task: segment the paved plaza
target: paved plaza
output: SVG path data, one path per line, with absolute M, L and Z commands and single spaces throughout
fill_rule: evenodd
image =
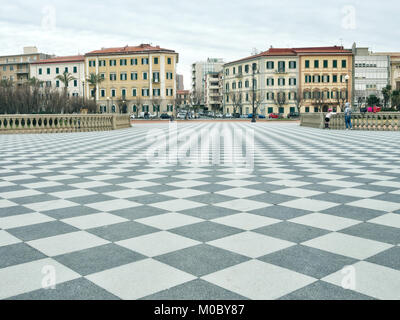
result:
M 220 163 L 152 163 L 149 159 L 148 149 L 168 135 L 169 124 L 142 124 L 120 131 L 61 134 L 25 135 L 0 135 L 0 299 L 116 299 L 217 300 L 256 299 L 400 299 L 400 153 L 398 132 L 328 131 L 302 127 L 296 123 L 190 122 L 178 124 L 178 131 L 191 137 L 200 132 L 230 132 L 241 129 L 250 148 L 233 148 L 235 153 L 253 152 L 254 169 L 243 172 L 224 159 L 229 157 L 229 150 L 220 145 Z M 246 134 L 254 129 L 254 145 Z M 180 158 L 187 150 L 178 148 L 177 153 Z M 218 149 L 209 148 L 210 157 Z

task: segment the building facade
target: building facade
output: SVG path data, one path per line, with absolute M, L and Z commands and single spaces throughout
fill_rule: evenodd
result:
M 30 64 L 38 61 L 44 59 L 48 59 L 52 57 L 51 55 L 47 54 L 39 53 L 37 47 L 24 47 L 23 54 L 15 55 L 0 56 L 0 80 L 7 80 L 19 86 L 25 84 L 29 79 L 31 77 L 30 72 Z
M 65 84 L 61 81 L 57 79 L 57 76 L 62 76 L 64 72 L 71 74 L 74 79 L 68 83 L 67 92 L 69 96 L 77 96 L 83 97 L 84 93 L 85 70 L 84 61 L 84 56 L 65 56 L 42 60 L 35 62 L 30 65 L 30 72 L 31 76 L 36 78 L 42 82 L 42 87 L 56 89 L 61 91 L 65 89 Z
M 300 112 L 326 112 L 331 108 L 335 111 L 344 110 L 345 102 L 352 102 L 353 90 L 353 55 L 352 50 L 345 49 L 341 46 L 335 46 L 333 47 L 301 48 L 294 49 L 298 55 L 300 68 L 299 72 L 300 80 L 299 93 L 302 97 Z
M 390 56 L 383 54 L 375 54 L 370 52 L 368 48 L 358 48 L 353 44 L 354 64 L 354 104 L 359 107 L 366 103 L 367 99 L 370 95 L 374 95 L 383 100 L 383 96 L 382 91 L 386 86 L 390 84 Z
M 176 89 L 177 91 L 181 91 L 184 90 L 184 76 L 180 74 L 177 74 L 176 77 Z
M 205 61 L 199 61 L 192 64 L 192 83 L 191 94 L 196 96 L 196 100 L 200 100 L 199 104 L 204 106 L 205 102 L 205 80 L 206 75 L 210 72 L 218 72 L 222 71 L 224 63 L 223 59 L 217 58 L 209 58 Z
M 190 95 L 190 91 L 188 90 L 179 90 L 177 91 L 176 102 L 176 106 L 181 109 L 189 107 L 191 104 Z
M 210 72 L 206 74 L 205 79 L 205 106 L 208 111 L 222 112 L 222 85 L 223 87 L 222 80 L 222 71 L 220 72 Z
M 88 77 L 92 74 L 100 75 L 104 80 L 97 86 L 95 91 L 87 82 L 85 86 L 86 96 L 92 96 L 96 95 L 96 100 L 99 106 L 101 112 L 121 112 L 136 113 L 140 112 L 161 113 L 165 112 L 172 113 L 174 108 L 174 103 L 176 96 L 176 67 L 179 58 L 178 54 L 173 50 L 165 49 L 147 44 L 142 44 L 138 46 L 129 46 L 117 48 L 105 48 L 87 53 L 85 56 L 85 66 L 86 76 Z

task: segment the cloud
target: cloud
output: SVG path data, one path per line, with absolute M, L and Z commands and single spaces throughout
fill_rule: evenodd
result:
M 2 43 L 0 54 L 19 53 L 25 45 L 36 45 L 43 52 L 63 55 L 83 53 L 103 47 L 134 45 L 142 43 L 151 43 L 180 52 L 179 72 L 184 74 L 186 87 L 190 86 L 190 66 L 195 61 L 204 60 L 208 57 L 223 58 L 228 61 L 248 56 L 254 48 L 265 50 L 272 47 L 333 45 L 342 43 L 349 48 L 355 40 L 361 46 L 370 46 L 376 51 L 400 51 L 400 44 L 394 40 L 399 38 L 400 31 L 397 27 L 397 13 L 400 6 L 397 1 L 389 0 L 383 2 L 354 0 L 350 1 L 339 0 L 331 3 L 310 0 L 296 1 L 284 0 L 276 1 L 254 0 L 244 1 L 240 0 L 204 0 L 200 1 L 184 0 L 149 0 L 145 2 L 136 0 L 90 1 L 54 1 L 32 0 L 28 2 L 20 0 L 3 0 L 0 16 L 0 36 Z M 355 29 L 343 28 L 344 11 L 344 6 L 354 6 Z

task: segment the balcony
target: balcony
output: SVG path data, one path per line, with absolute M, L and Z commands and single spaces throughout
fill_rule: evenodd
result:
M 287 72 L 285 68 L 280 68 L 276 70 L 275 69 L 275 74 L 287 74 Z
M 29 74 L 29 70 L 27 69 L 17 69 L 16 72 L 18 74 Z
M 154 84 L 159 84 L 160 83 L 160 79 L 158 78 L 153 78 L 152 81 Z

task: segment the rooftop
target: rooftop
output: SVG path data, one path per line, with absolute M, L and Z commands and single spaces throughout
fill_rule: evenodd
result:
M 95 50 L 87 53 L 86 54 L 85 56 L 96 55 L 117 54 L 135 54 L 139 53 L 158 52 L 165 52 L 176 53 L 174 50 L 166 49 L 159 46 L 153 46 L 149 44 L 142 44 L 138 46 L 128 46 L 112 48 L 103 48 L 99 50 Z
M 33 64 L 46 64 L 59 63 L 78 62 L 83 62 L 84 60 L 84 56 L 82 55 L 78 55 L 76 56 L 69 56 L 57 57 L 49 59 L 40 60 L 36 62 L 32 63 Z

